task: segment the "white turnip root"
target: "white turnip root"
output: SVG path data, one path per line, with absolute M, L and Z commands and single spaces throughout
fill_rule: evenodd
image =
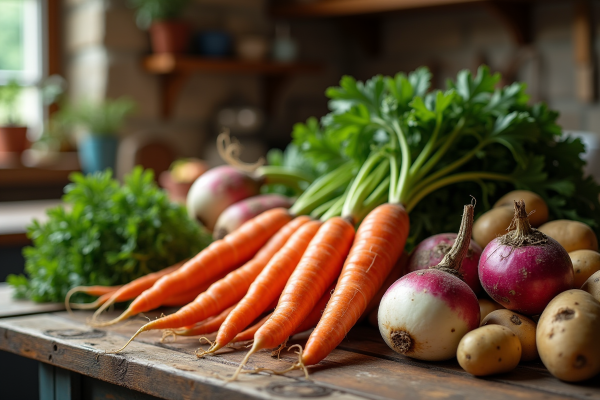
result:
M 422 241 L 412 252 L 407 267 L 407 273 L 432 267 L 438 265 L 442 259 L 448 252 L 456 240 L 457 233 L 444 233 L 432 236 Z M 476 294 L 481 291 L 481 286 L 478 275 L 478 264 L 482 249 L 475 241 L 471 240 L 467 254 L 463 260 L 459 270 L 461 272 L 463 279 Z
M 263 183 L 263 179 L 259 178 L 258 179 L 249 174 L 230 166 L 225 165 L 210 169 L 198 178 L 192 185 L 187 197 L 187 209 L 190 217 L 198 219 L 206 228 L 212 231 L 219 216 L 226 208 L 235 203 L 246 198 L 259 194 L 260 188 Z
M 556 241 L 534 228 L 529 224 L 524 201 L 515 202 L 515 215 L 512 223 L 515 228 L 505 235 L 491 241 L 484 250 L 481 256 L 479 266 L 479 274 L 482 285 L 491 298 L 506 308 L 527 315 L 533 315 L 540 314 L 553 297 L 562 292 L 571 288 L 573 284 L 573 269 L 571 259 L 565 249 Z
M 473 220 L 473 206 L 468 204 L 465 208 L 459 234 L 452 248 L 437 266 L 424 270 L 411 272 L 394 283 L 383 296 L 378 313 L 378 323 L 380 331 L 388 346 L 399 353 L 418 359 L 435 361 L 449 359 L 455 356 L 460 339 L 468 332 L 478 327 L 480 322 L 480 311 L 476 296 L 467 284 L 460 279 L 458 270 L 468 250 Z
M 213 235 L 215 240 L 221 239 L 231 232 L 237 229 L 244 223 L 261 213 L 270 209 L 280 207 L 289 208 L 293 203 L 293 199 L 277 194 L 266 194 L 251 197 L 244 199 L 233 204 L 226 208 L 219 216 L 214 228 Z

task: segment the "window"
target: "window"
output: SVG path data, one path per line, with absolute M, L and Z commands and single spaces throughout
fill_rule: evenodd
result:
M 40 136 L 45 112 L 38 87 L 46 73 L 45 63 L 43 62 L 46 49 L 43 32 L 48 28 L 44 16 L 47 5 L 45 0 L 0 0 L 0 54 L 0 86 L 15 78 L 24 88 L 19 98 L 18 116 L 21 123 L 29 127 L 29 139 L 35 139 Z M 0 109 L 0 123 L 4 122 L 6 110 Z

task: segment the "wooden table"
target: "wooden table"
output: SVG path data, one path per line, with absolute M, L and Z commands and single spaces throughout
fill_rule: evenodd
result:
M 311 380 L 307 382 L 299 370 L 280 376 L 263 373 L 242 375 L 237 382 L 224 383 L 222 377 L 231 376 L 248 349 L 227 348 L 215 356 L 198 359 L 193 353 L 199 346 L 197 338 L 179 338 L 174 342 L 160 343 L 161 332 L 143 333 L 121 354 L 105 354 L 104 351 L 120 347 L 147 320 L 140 317 L 117 326 L 104 329 L 92 329 L 85 324 L 90 312 L 79 312 L 72 316 L 60 312 L 4 319 L 0 320 L 0 349 L 34 359 L 41 363 L 40 386 L 52 388 L 54 394 L 43 399 L 67 399 L 98 398 L 100 392 L 112 399 L 147 399 L 156 397 L 168 399 L 245 399 L 249 398 L 270 399 L 317 397 L 333 400 L 421 398 L 466 399 L 554 399 L 565 398 L 600 399 L 600 378 L 581 384 L 566 384 L 552 377 L 540 363 L 526 363 L 510 373 L 487 378 L 475 378 L 463 371 L 455 361 L 432 363 L 421 362 L 398 355 L 387 347 L 375 329 L 365 326 L 356 326 L 340 346 L 320 364 L 309 369 Z M 298 358 L 293 352 L 283 352 L 280 360 L 272 358 L 269 351 L 260 351 L 251 358 L 248 368 L 263 367 L 280 370 L 288 366 Z M 290 343 L 305 343 L 302 339 Z M 152 319 L 159 314 L 148 314 Z

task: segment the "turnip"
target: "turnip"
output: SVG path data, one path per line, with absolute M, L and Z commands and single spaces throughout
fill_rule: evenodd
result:
M 258 194 L 263 183 L 263 179 L 254 177 L 254 176 L 227 165 L 210 169 L 198 178 L 192 185 L 187 197 L 187 209 L 190 216 L 197 219 L 205 226 L 212 231 L 219 216 L 227 207 L 241 200 Z
M 479 304 L 475 295 L 468 285 L 459 278 L 460 274 L 459 269 L 464 258 L 468 251 L 473 220 L 473 205 L 466 205 L 460 229 L 457 239 L 451 249 L 437 266 L 409 273 L 394 283 L 383 296 L 378 313 L 378 323 L 381 334 L 388 345 L 395 351 L 413 358 L 432 361 L 449 359 L 455 356 L 460 339 L 468 332 L 478 327 L 480 320 Z
M 293 204 L 293 199 L 277 194 L 264 194 L 266 195 L 253 196 L 237 202 L 226 208 L 220 215 L 215 225 L 213 235 L 215 240 L 221 239 L 229 233 L 235 230 L 244 223 L 263 212 L 273 208 L 280 207 L 288 208 Z
M 432 236 L 422 241 L 413 251 L 410 257 L 407 268 L 407 272 L 411 272 L 426 269 L 438 265 L 442 259 L 448 252 L 456 240 L 457 233 L 444 233 Z M 467 254 L 463 260 L 459 270 L 465 283 L 467 283 L 476 294 L 481 291 L 481 286 L 478 275 L 478 264 L 482 249 L 475 241 L 471 240 L 469 246 Z
M 515 212 L 512 224 L 516 228 L 505 235 L 491 241 L 484 250 L 481 256 L 479 266 L 479 274 L 482 285 L 491 298 L 508 309 L 516 311 L 526 315 L 535 315 L 541 313 L 553 297 L 562 292 L 571 288 L 573 284 L 573 269 L 571 260 L 568 253 L 558 242 L 532 227 L 529 223 L 524 201 L 515 202 Z

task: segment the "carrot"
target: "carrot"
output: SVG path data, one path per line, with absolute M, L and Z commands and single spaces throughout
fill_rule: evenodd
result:
M 117 290 L 123 285 L 111 286 L 105 286 L 98 285 L 94 286 L 78 286 L 73 288 L 68 291 L 65 297 L 65 307 L 70 314 L 72 309 L 93 309 L 107 301 L 111 294 Z M 72 295 L 79 292 L 94 296 L 99 296 L 99 298 L 93 302 L 89 303 L 70 303 L 70 299 Z
M 327 289 L 338 276 L 351 245 L 354 237 L 354 227 L 348 220 L 338 217 L 333 217 L 324 223 L 311 241 L 301 260 L 289 279 L 280 298 L 278 305 L 270 319 L 255 333 L 253 345 L 230 380 L 235 380 L 251 355 L 261 349 L 276 347 L 287 339 L 298 327 L 311 311 Z
M 335 285 L 332 285 L 323 295 L 317 303 L 313 309 L 305 319 L 292 334 L 291 336 L 304 332 L 315 327 L 319 321 L 334 291 Z
M 90 326 L 105 326 L 110 324 L 108 323 L 97 323 L 95 322 L 98 316 L 107 308 L 116 302 L 128 301 L 134 298 L 150 287 L 162 277 L 175 271 L 183 265 L 185 261 L 180 262 L 156 272 L 145 275 L 130 282 L 114 292 L 110 299 L 103 303 L 101 307 L 96 311 L 89 322 Z
M 300 361 L 296 367 L 302 369 L 306 365 L 314 365 L 327 356 L 343 339 L 365 310 L 370 300 L 377 292 L 400 256 L 409 232 L 409 221 L 408 214 L 402 205 L 387 203 L 376 208 L 367 216 L 358 229 L 354 243 L 346 261 L 332 297 L 327 306 L 320 321 L 308 340 Z
M 163 333 L 162 341 L 169 336 L 195 336 L 205 334 L 209 334 L 217 331 L 229 313 L 233 310 L 235 306 L 231 306 L 215 316 L 210 317 L 205 320 L 189 326 L 178 329 L 166 329 Z
M 167 329 L 183 327 L 205 319 L 219 313 L 228 307 L 236 303 L 243 298 L 252 282 L 277 252 L 287 241 L 294 232 L 302 225 L 311 219 L 306 216 L 301 216 L 291 221 L 269 240 L 265 247 L 261 249 L 255 257 L 244 265 L 213 284 L 207 291 L 201 294 L 192 302 L 175 313 L 150 322 L 141 327 L 123 347 L 113 352 L 114 353 L 121 351 L 139 334 L 146 331 L 156 329 Z M 226 237 L 232 236 L 239 231 L 235 231 Z
M 272 315 L 272 313 L 269 313 L 254 324 L 250 327 L 239 333 L 229 342 L 240 342 L 245 341 L 252 340 L 256 332 Z
M 131 316 L 159 307 L 168 298 L 177 292 L 185 291 L 206 282 L 222 273 L 230 271 L 251 259 L 277 231 L 292 219 L 287 209 L 277 208 L 265 212 L 245 223 L 238 229 L 220 240 L 214 242 L 176 271 L 159 279 L 152 287 L 138 296 L 120 316 L 106 324 L 113 324 L 126 319 Z
M 304 252 L 322 224 L 320 221 L 310 221 L 295 232 L 283 247 L 270 261 L 251 285 L 247 293 L 228 317 L 219 330 L 216 340 L 205 353 L 200 353 L 199 356 L 211 354 L 228 344 L 232 340 L 261 314 L 266 310 L 268 305 L 279 298 L 290 276 L 298 264 Z

